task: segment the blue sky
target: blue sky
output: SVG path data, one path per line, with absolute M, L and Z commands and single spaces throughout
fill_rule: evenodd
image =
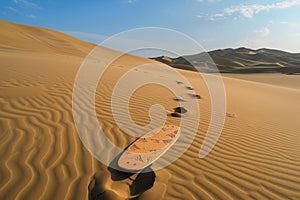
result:
M 221 48 L 246 46 L 252 48 L 259 48 L 263 47 L 280 49 L 292 52 L 300 52 L 300 0 L 267 0 L 263 1 L 219 0 L 136 0 L 116 0 L 109 1 L 91 0 L 87 1 L 71 0 L 45 0 L 41 1 L 33 0 L 1 0 L 0 14 L 1 19 L 17 23 L 39 26 L 61 31 L 72 35 L 84 40 L 90 41 L 96 43 L 100 42 L 107 37 L 132 28 L 149 27 L 160 27 L 173 29 L 186 34 L 198 41 L 206 50 L 211 50 Z

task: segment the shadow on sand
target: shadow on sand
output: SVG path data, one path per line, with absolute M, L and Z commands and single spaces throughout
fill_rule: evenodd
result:
M 110 164 L 106 169 L 96 172 L 88 187 L 89 191 L 89 200 L 101 200 L 114 199 L 112 200 L 120 199 L 124 199 L 135 200 L 139 199 L 142 194 L 146 191 L 153 187 L 155 180 L 156 176 L 154 172 L 151 168 L 151 165 L 141 171 L 127 171 L 125 172 L 117 166 L 117 162 L 120 156 L 119 154 Z M 129 191 L 128 196 L 121 196 L 117 194 L 119 189 L 125 187 L 125 191 Z M 116 186 L 110 188 L 100 187 L 107 184 Z

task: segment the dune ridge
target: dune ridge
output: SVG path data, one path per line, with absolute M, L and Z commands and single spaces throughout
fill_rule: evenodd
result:
M 78 69 L 84 58 L 94 46 L 59 33 L 35 27 L 34 28 L 1 21 L 0 36 L 9 32 L 9 37 L 0 37 L 1 48 L 0 53 L 1 64 L 0 95 L 0 164 L 0 199 L 88 199 L 89 188 L 100 194 L 106 190 L 107 198 L 124 199 L 130 196 L 129 185 L 133 183 L 130 179 L 114 180 L 108 168 L 92 157 L 81 142 L 74 124 L 72 112 L 72 93 L 74 80 Z M 182 156 L 171 165 L 155 172 L 156 177 L 152 188 L 140 195 L 140 199 L 300 199 L 300 159 L 299 136 L 300 128 L 298 122 L 300 111 L 298 104 L 300 99 L 300 90 L 277 86 L 278 84 L 245 81 L 235 78 L 223 77 L 227 98 L 227 113 L 223 132 L 217 144 L 208 156 L 200 160 L 198 154 L 211 119 L 211 107 L 210 96 L 202 78 L 193 72 L 182 70 L 177 70 L 189 80 L 196 93 L 202 95 L 202 99 L 192 99 L 199 102 L 200 122 L 198 131 L 191 146 Z M 135 139 L 125 134 L 116 126 L 111 111 L 111 96 L 115 85 L 121 76 L 139 64 L 156 62 L 147 59 L 129 55 L 124 55 L 112 64 L 98 86 L 95 101 L 97 117 L 101 126 L 110 140 L 123 149 Z M 142 125 L 149 123 L 149 106 L 160 102 L 165 108 L 167 113 L 172 112 L 174 108 L 179 106 L 179 102 L 172 100 L 176 97 L 166 88 L 155 85 L 149 85 L 139 89 L 132 97 L 130 103 L 131 116 L 136 123 Z M 175 79 L 168 74 L 150 69 L 135 72 L 142 74 L 147 73 L 151 76 L 162 76 L 176 83 Z M 49 35 L 61 38 L 51 47 L 42 41 L 48 41 Z M 180 119 L 168 116 L 167 123 L 178 124 Z M 90 116 L 82 116 L 82 120 L 88 123 Z M 171 148 L 168 154 L 173 155 L 178 153 Z M 59 47 L 66 46 L 65 41 L 71 42 L 67 49 Z M 105 49 L 108 55 L 114 50 Z M 25 36 L 19 34 L 20 31 L 30 35 Z M 79 101 L 84 103 L 84 93 Z M 12 38 L 16 38 L 17 43 L 13 43 Z M 105 151 L 100 146 L 98 151 Z
M 187 55 L 175 58 L 171 58 L 164 56 L 151 58 L 158 61 L 169 65 L 176 68 L 194 71 L 199 70 L 202 72 L 216 73 L 216 69 L 211 66 L 216 66 L 220 72 L 225 73 L 250 74 L 253 73 L 274 73 L 295 74 L 299 74 L 300 70 L 299 65 L 300 57 L 300 53 L 291 53 L 279 50 L 273 49 L 262 48 L 256 50 L 243 47 L 234 49 L 230 48 L 213 50 L 208 52 L 204 52 L 193 55 Z

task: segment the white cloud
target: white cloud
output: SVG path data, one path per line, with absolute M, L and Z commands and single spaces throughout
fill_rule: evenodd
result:
M 29 14 L 23 11 L 25 9 L 21 9 L 23 8 L 19 6 L 17 10 L 15 7 L 10 6 L 8 7 L 7 8 L 7 9 L 20 15 L 23 16 L 33 19 L 37 17 L 36 16 L 32 14 Z M 20 3 L 22 1 L 18 0 L 12 0 L 16 3 Z M 27 3 L 29 3 L 28 1 Z M 35 8 L 37 8 L 36 6 Z
M 263 5 L 255 4 L 251 5 L 239 6 L 224 9 L 224 12 L 229 15 L 233 14 L 234 13 L 239 13 L 243 15 L 243 16 L 247 18 L 251 18 L 256 14 L 257 14 L 262 11 L 268 11 L 272 9 L 283 9 L 291 7 L 300 4 L 300 0 L 293 0 L 291 1 L 284 1 L 271 4 L 267 5 Z
M 224 14 L 222 13 L 218 13 L 213 15 L 208 17 L 207 20 L 210 21 L 215 21 L 219 20 L 224 19 Z
M 300 22 L 291 22 L 281 21 L 277 23 L 281 25 L 283 26 L 283 25 L 295 28 L 298 28 L 300 26 Z
M 275 9 L 284 9 L 292 7 L 298 5 L 300 5 L 300 0 L 286 0 L 279 2 L 265 5 L 257 4 L 247 5 L 243 5 L 235 6 L 223 9 L 224 10 L 220 13 L 217 14 L 229 15 L 228 16 L 235 14 L 240 14 L 244 17 L 247 18 L 251 18 L 255 15 L 263 11 L 267 11 Z
M 273 25 L 274 23 L 274 25 L 287 26 L 293 28 L 298 28 L 300 26 L 300 22 L 294 22 L 297 20 L 293 21 L 288 22 L 290 21 L 271 21 L 273 20 L 269 21 L 269 23 Z
M 279 24 L 287 25 L 292 24 L 290 22 L 282 21 L 280 21 Z
M 10 6 L 6 8 L 8 8 L 8 9 L 14 12 L 18 12 L 18 10 L 13 7 Z
M 131 3 L 133 3 L 137 1 L 138 0 L 129 0 L 126 2 Z
M 204 2 L 213 3 L 217 1 L 218 0 L 205 0 L 207 1 L 201 0 L 196 0 L 196 1 L 201 3 Z
M 197 18 L 204 18 L 204 16 L 202 15 L 196 15 Z
M 28 7 L 34 9 L 42 9 L 40 6 L 32 2 L 25 0 L 12 0 L 13 2 L 21 6 Z
M 260 36 L 264 37 L 268 36 L 271 32 L 270 31 L 267 27 L 263 27 L 262 29 L 255 30 L 254 32 Z
M 36 16 L 32 14 L 25 14 L 26 17 L 34 19 L 35 17 L 36 19 Z
M 225 15 L 221 13 L 218 13 L 213 16 L 218 17 L 223 17 Z
M 254 48 L 258 48 L 266 46 L 267 42 L 265 40 L 257 39 L 245 39 L 247 40 L 242 40 L 237 42 L 236 44 L 239 46 L 242 46 Z

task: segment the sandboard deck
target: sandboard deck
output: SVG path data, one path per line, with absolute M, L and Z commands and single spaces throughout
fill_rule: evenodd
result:
M 118 161 L 118 165 L 122 168 L 128 170 L 140 170 L 145 168 L 151 164 L 164 154 L 176 141 L 179 137 L 180 133 L 180 127 L 173 125 L 165 125 L 165 126 L 154 129 L 138 139 L 133 143 L 123 152 Z

